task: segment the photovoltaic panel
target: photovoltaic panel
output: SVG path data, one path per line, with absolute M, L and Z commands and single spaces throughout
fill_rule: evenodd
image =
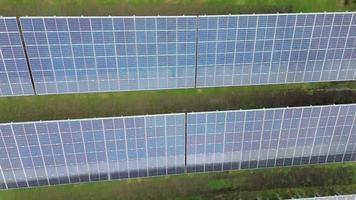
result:
M 343 13 L 292 14 L 233 15 L 198 16 L 197 81 L 197 87 L 268 84 L 328 81 L 355 80 L 356 76 L 356 13 Z
M 340 162 L 356 160 L 356 104 L 348 105 L 316 106 L 304 107 L 227 111 L 192 113 L 188 113 L 187 120 L 187 172 L 193 172 L 253 168 L 284 166 L 319 163 L 334 162 Z
M 24 49 L 22 43 L 16 17 L 0 17 L 0 96 L 10 96 L 29 95 L 33 95 L 34 93 L 30 76 L 30 74 L 24 53 Z
M 196 16 L 164 17 L 136 17 L 24 17 L 20 18 L 26 46 L 36 88 L 39 94 L 87 92 L 102 91 L 116 91 L 135 90 L 181 88 L 194 87 L 195 76 L 196 40 Z
M 174 174 L 184 173 L 185 137 L 185 114 L 169 114 L 165 115 L 155 115 L 93 119 L 33 122 L 0 124 L 0 164 L 1 168 L 0 185 L 2 189 L 21 187 L 26 187 L 105 180 Z

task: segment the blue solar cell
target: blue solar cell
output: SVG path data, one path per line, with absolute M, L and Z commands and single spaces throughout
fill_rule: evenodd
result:
M 34 186 L 60 184 L 135 177 L 142 176 L 151 176 L 184 173 L 185 158 L 185 150 L 185 114 L 169 114 L 167 115 L 154 115 L 114 118 L 94 119 L 73 120 L 0 124 L 0 167 L 2 171 L 0 179 L 0 189 Z
M 355 51 L 355 46 L 350 44 L 355 40 L 352 22 L 355 17 L 354 13 L 325 13 L 321 14 L 290 14 L 256 15 L 198 16 L 197 77 L 197 87 L 244 85 L 322 81 L 353 80 L 356 74 L 355 59 L 349 54 Z
M 30 95 L 34 94 L 31 81 L 30 75 L 24 53 L 24 51 L 20 36 L 19 30 L 17 26 L 17 21 L 15 17 L 0 17 L 0 96 L 9 96 Z
M 180 88 L 194 87 L 195 69 L 196 17 L 59 17 L 46 17 L 42 18 L 32 17 L 22 17 L 20 20 L 23 27 L 24 36 L 29 56 L 29 61 L 33 71 L 34 82 L 39 94 L 84 92 L 103 91 L 142 90 L 149 89 Z M 37 51 L 41 48 L 51 49 L 41 53 Z
M 356 105 L 334 105 L 332 106 L 324 106 L 304 107 L 233 111 L 188 113 L 187 118 L 187 168 L 188 172 L 221 170 L 283 166 L 330 162 L 339 162 L 356 159 L 355 154 L 355 145 L 356 137 L 354 129 L 356 128 L 354 121 L 356 114 Z

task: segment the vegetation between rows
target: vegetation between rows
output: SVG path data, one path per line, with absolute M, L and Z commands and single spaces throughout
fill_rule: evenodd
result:
M 15 97 L 0 98 L 0 123 L 7 122 L 64 119 L 121 116 L 153 114 L 207 111 L 258 108 L 317 105 L 338 104 L 352 103 L 356 102 L 356 81 L 349 82 L 312 83 L 300 84 L 269 85 L 253 86 L 213 88 L 145 91 L 103 93 L 74 94 L 58 95 Z
M 45 1 L 41 0 L 0 0 L 0 15 L 9 16 L 21 16 L 32 15 L 36 16 L 69 15 L 85 15 L 90 16 L 105 15 L 103 16 L 112 15 L 179 15 L 220 14 L 259 13 L 294 12 L 313 12 L 336 11 L 351 11 L 356 9 L 356 0 L 264 0 L 124 0 L 49 0 Z

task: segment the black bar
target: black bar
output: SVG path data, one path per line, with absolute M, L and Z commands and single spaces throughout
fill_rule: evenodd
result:
M 198 65 L 197 67 L 198 63 L 198 45 L 199 37 L 198 32 L 199 34 L 198 30 L 199 24 L 199 17 L 197 14 L 196 21 L 197 19 L 196 24 L 196 34 L 195 49 L 196 47 L 195 52 L 196 57 L 195 60 L 195 73 L 194 88 L 197 88 L 197 75 L 198 71 L 197 69 Z
M 185 138 L 185 158 L 184 156 L 185 160 L 184 173 L 187 173 L 187 112 L 185 112 L 185 132 L 184 130 Z
M 25 43 L 24 38 L 24 37 L 20 21 L 19 17 L 17 20 L 19 31 L 21 33 L 19 33 L 21 41 L 24 51 L 25 58 L 28 68 L 30 76 L 31 81 L 33 88 L 34 94 L 37 95 L 36 89 L 35 86 L 33 77 L 32 72 L 30 65 L 29 59 Z

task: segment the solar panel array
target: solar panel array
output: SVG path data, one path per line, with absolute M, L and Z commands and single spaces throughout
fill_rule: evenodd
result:
M 184 173 L 184 162 L 185 148 L 184 144 L 185 114 L 168 114 L 166 115 L 154 115 L 127 117 L 118 117 L 110 118 L 36 122 L 0 124 L 0 188 L 5 189 L 9 188 L 26 187 L 104 180 L 162 175 Z
M 29 71 L 27 63 L 25 58 L 23 45 L 21 40 L 16 18 L 14 17 L 0 17 L 0 96 L 27 95 L 33 95 L 34 93 Z
M 268 84 L 352 80 L 356 80 L 356 12 L 340 12 L 334 13 L 287 14 L 236 15 L 190 16 L 89 17 L 21 17 L 20 22 L 36 91 L 40 94 L 75 93 L 82 92 L 116 91 L 205 87 Z M 16 18 L 1 18 L 0 58 L 1 96 L 32 94 L 31 81 L 21 43 Z
M 196 38 L 196 16 L 164 17 L 157 17 L 21 17 L 20 19 L 36 89 L 41 94 L 86 92 L 101 91 L 113 91 L 159 89 L 194 87 L 195 74 Z
M 233 111 L 188 113 L 187 120 L 187 172 L 202 172 L 206 171 L 269 167 L 295 165 L 332 162 L 339 162 L 356 160 L 356 104 L 348 105 L 317 106 L 288 108 L 266 109 Z
M 199 16 L 198 20 L 197 77 L 196 87 L 267 84 L 325 81 L 355 80 L 356 76 L 356 13 L 344 13 L 291 14 L 233 15 L 207 16 Z

